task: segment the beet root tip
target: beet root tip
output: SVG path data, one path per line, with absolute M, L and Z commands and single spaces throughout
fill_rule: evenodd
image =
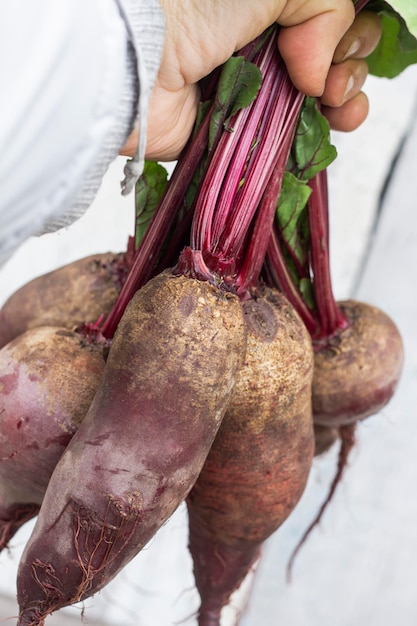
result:
M 204 607 L 200 607 L 198 619 L 198 626 L 220 626 L 220 621 L 221 613 L 220 609 L 216 610 L 212 609 L 204 609 Z
M 29 562 L 20 569 L 18 578 L 17 593 L 17 597 L 19 605 L 19 615 L 17 626 L 43 626 L 46 617 L 52 613 L 60 607 L 64 594 L 62 583 L 59 579 L 56 572 L 50 563 L 36 559 Z
M 26 610 L 20 613 L 18 619 L 17 626 L 44 626 L 45 621 L 42 617 L 38 615 L 36 609 L 32 610 Z

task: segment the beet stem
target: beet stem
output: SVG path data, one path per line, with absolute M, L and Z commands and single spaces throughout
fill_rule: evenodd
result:
M 111 338 L 115 331 L 127 305 L 138 288 L 145 284 L 149 278 L 158 255 L 175 218 L 179 206 L 193 177 L 195 171 L 206 149 L 209 126 L 212 106 L 204 119 L 194 138 L 179 160 L 164 193 L 157 210 L 154 215 L 144 236 L 131 268 L 114 307 L 104 323 L 101 331 L 105 337 Z
M 244 183 L 237 194 L 233 212 L 227 224 L 217 247 L 224 253 L 237 257 L 244 246 L 248 229 L 270 178 L 277 161 L 281 176 L 280 188 L 284 171 L 280 160 L 287 162 L 290 149 L 289 138 L 292 142 L 297 116 L 291 116 L 291 109 L 298 93 L 290 81 L 283 63 L 276 53 L 274 55 L 275 63 L 271 68 L 272 88 L 265 80 L 265 88 L 259 96 L 267 99 L 267 106 L 258 137 L 258 144 L 253 151 L 245 176 Z M 270 219 L 268 238 L 272 223 Z
M 241 179 L 242 173 L 251 150 L 270 95 L 270 89 L 274 82 L 274 73 L 269 69 L 274 60 L 273 50 L 276 46 L 276 36 L 275 31 L 266 48 L 262 49 L 257 64 L 263 74 L 262 84 L 257 97 L 251 105 L 240 111 L 230 122 L 231 131 L 224 132 L 205 176 L 196 205 L 191 235 L 191 245 L 193 249 L 208 250 L 213 250 L 212 231 L 213 223 L 217 225 L 217 232 L 225 222 L 233 204 Z M 223 187 L 227 192 L 217 202 Z
M 293 85 L 276 48 L 275 30 L 257 62 L 263 74 L 262 84 L 257 97 L 249 110 L 242 111 L 231 125 L 235 130 L 222 138 L 208 170 L 197 201 L 192 228 L 191 248 L 202 251 L 211 270 L 220 275 L 243 298 L 246 291 L 257 284 L 265 257 L 271 232 L 278 198 L 295 131 L 300 110 L 304 97 Z
M 269 47 L 266 51 L 266 58 L 260 60 L 259 65 L 263 79 L 261 90 L 256 103 L 254 103 L 250 127 L 245 128 L 244 138 L 246 142 L 241 141 L 237 144 L 235 153 L 230 167 L 226 169 L 224 180 L 220 193 L 214 221 L 213 230 L 216 246 L 225 228 L 236 199 L 239 195 L 239 190 L 243 180 L 245 180 L 254 161 L 254 156 L 259 149 L 258 136 L 263 136 L 265 123 L 268 119 L 271 106 L 271 101 L 274 96 L 271 91 L 275 83 L 274 54 L 270 46 L 276 43 L 273 37 L 269 42 Z M 269 101 L 262 96 L 266 93 L 270 93 Z
M 311 263 L 313 278 L 313 284 L 320 329 L 319 334 L 327 337 L 333 335 L 336 331 L 348 327 L 348 322 L 337 304 L 333 294 L 331 279 L 329 249 L 328 199 L 327 170 L 323 169 L 309 182 L 312 192 L 308 204 L 308 213 L 310 232 L 310 243 Z
M 103 324 L 102 333 L 105 337 L 112 338 L 127 305 L 136 291 L 147 282 L 152 275 L 165 242 L 173 223 L 179 207 L 208 146 L 208 139 L 210 123 L 216 100 L 212 97 L 211 105 L 194 137 L 190 141 L 180 157 L 164 192 L 163 196 L 138 249 L 134 261 L 113 309 Z M 260 44 L 265 38 L 265 34 L 256 41 L 242 49 L 241 53 L 248 61 L 256 53 L 260 56 L 261 62 L 271 62 L 268 55 Z M 218 173 L 223 176 L 227 165 L 227 157 L 223 157 L 222 163 L 217 169 Z M 219 133 L 211 150 L 208 161 L 210 163 L 221 136 Z M 219 76 L 215 73 L 212 81 L 207 83 L 209 95 L 213 96 L 214 80 Z M 244 118 L 248 116 L 251 111 L 250 107 L 240 111 L 237 115 Z M 276 46 L 276 30 L 273 29 L 274 37 L 269 36 L 271 46 L 273 41 Z M 244 124 L 240 130 L 246 133 Z
M 273 226 L 277 202 L 282 186 L 283 179 L 293 140 L 298 116 L 304 97 L 301 93 L 296 91 L 287 76 L 285 97 L 294 98 L 292 106 L 286 117 L 286 126 L 283 131 L 281 141 L 276 151 L 277 155 L 275 165 L 263 195 L 255 221 L 253 232 L 245 254 L 245 259 L 237 280 L 239 288 L 237 293 L 242 293 L 255 286 L 258 281 L 265 258 Z
M 266 265 L 270 280 L 270 284 L 276 285 L 280 291 L 282 291 L 297 311 L 311 335 L 315 334 L 317 327 L 317 322 L 314 316 L 306 304 L 295 284 L 286 265 L 281 246 L 276 230 L 272 229 L 267 251 L 266 261 Z

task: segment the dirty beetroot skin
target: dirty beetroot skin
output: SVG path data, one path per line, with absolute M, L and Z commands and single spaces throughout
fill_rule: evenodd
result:
M 0 348 L 23 332 L 31 328 L 43 326 L 57 326 L 73 329 L 84 323 L 95 323 L 101 315 L 107 316 L 116 300 L 128 269 L 125 254 L 108 252 L 89 256 L 37 277 L 24 285 L 8 298 L 0 310 Z
M 102 381 L 88 413 L 60 460 L 48 486 L 35 528 L 26 546 L 18 571 L 17 587 L 20 610 L 19 626 L 35 626 L 54 610 L 87 598 L 107 584 L 143 547 L 185 498 L 197 478 L 222 419 L 246 351 L 246 334 L 241 305 L 236 296 L 222 292 L 208 283 L 165 272 L 150 281 L 136 293 L 126 309 L 113 340 Z
M 88 344 L 78 333 L 55 327 L 42 327 L 27 331 L 0 350 L 0 550 L 4 549 L 12 537 L 23 524 L 37 514 L 53 470 L 71 438 L 78 428 L 90 405 L 104 370 L 105 361 L 100 347 Z
M 315 358 L 313 384 L 313 412 L 315 423 L 327 426 L 340 426 L 350 424 L 377 413 L 390 401 L 396 389 L 402 372 L 404 356 L 402 338 L 396 325 L 387 314 L 376 307 L 365 303 L 350 300 L 337 303 L 348 322 L 348 327 L 330 338 L 325 346 L 315 351 Z
M 221 611 L 259 556 L 262 544 L 284 521 L 295 507 L 304 490 L 313 458 L 314 440 L 311 401 L 311 388 L 313 368 L 313 351 L 310 337 L 299 317 L 284 296 L 273 290 L 265 289 L 261 297 L 243 303 L 248 331 L 248 344 L 244 366 L 240 372 L 227 410 L 218 433 L 201 472 L 187 499 L 189 518 L 189 547 L 193 560 L 195 581 L 201 597 L 199 626 L 219 626 Z

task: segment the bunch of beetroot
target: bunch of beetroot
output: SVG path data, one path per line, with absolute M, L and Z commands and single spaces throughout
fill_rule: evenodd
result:
M 293 86 L 276 49 L 276 31 L 274 27 L 233 57 L 201 87 L 204 99 L 196 129 L 168 182 L 157 164 L 148 164 L 136 188 L 137 203 L 135 233 L 126 253 L 85 259 L 31 282 L 13 295 L 0 312 L 0 546 L 4 549 L 17 529 L 29 518 L 39 516 L 20 563 L 17 583 L 20 626 L 40 626 L 50 613 L 97 593 L 143 548 L 184 500 L 189 514 L 189 544 L 200 601 L 199 626 L 219 626 L 222 608 L 258 559 L 262 545 L 293 511 L 305 488 L 314 454 L 321 453 L 340 437 L 342 459 L 353 439 L 351 425 L 378 411 L 393 395 L 402 366 L 402 343 L 395 325 L 384 313 L 366 304 L 334 301 L 331 290 L 328 248 L 328 207 L 325 171 L 328 161 L 296 149 L 318 104 L 302 96 Z M 288 188 L 299 185 L 304 202 L 291 203 Z

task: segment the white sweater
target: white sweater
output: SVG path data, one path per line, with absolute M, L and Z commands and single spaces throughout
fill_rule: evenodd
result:
M 3 0 L 0 24 L 0 174 L 0 265 L 6 261 L 23 241 L 32 235 L 55 230 L 71 223 L 83 214 L 95 197 L 107 168 L 117 155 L 134 126 L 140 111 L 144 116 L 149 91 L 155 80 L 162 52 L 164 27 L 162 10 L 157 0 L 41 0 L 29 3 L 25 0 Z M 143 153 L 145 124 L 141 118 L 142 148 Z

